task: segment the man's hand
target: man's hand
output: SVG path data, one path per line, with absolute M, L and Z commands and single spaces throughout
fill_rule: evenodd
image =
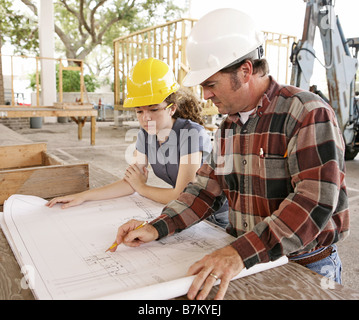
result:
M 220 300 L 223 299 L 228 287 L 230 280 L 240 272 L 245 267 L 242 259 L 234 248 L 230 245 L 215 251 L 211 254 L 207 255 L 202 259 L 191 266 L 188 271 L 187 275 L 197 275 L 190 288 L 187 295 L 189 299 L 205 300 L 218 278 L 221 280 L 218 291 L 214 299 Z M 203 286 L 202 290 L 199 293 L 199 289 Z
M 143 221 L 131 220 L 119 227 L 115 243 L 118 244 L 113 248 L 109 250 L 112 252 L 116 251 L 118 245 L 122 243 L 128 246 L 133 247 L 137 247 L 144 243 L 150 242 L 156 240 L 158 237 L 158 233 L 156 229 L 151 225 L 147 224 L 142 227 Z

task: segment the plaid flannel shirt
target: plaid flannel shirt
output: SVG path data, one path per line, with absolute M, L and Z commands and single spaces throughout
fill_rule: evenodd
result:
M 262 103 L 243 126 L 238 115 L 229 115 L 222 123 L 219 129 L 219 147 L 212 152 L 211 157 L 198 171 L 195 183 L 189 184 L 177 200 L 170 202 L 164 209 L 161 216 L 150 223 L 159 231 L 159 238 L 178 232 L 205 218 L 218 209 L 227 197 L 229 204 L 230 233 L 237 238 L 231 245 L 237 250 L 247 268 L 259 263 L 275 260 L 284 255 L 293 256 L 311 251 L 333 244 L 346 236 L 349 232 L 349 212 L 345 181 L 344 143 L 334 112 L 331 107 L 314 94 L 291 86 L 281 86 L 271 78 L 271 84 L 262 98 Z M 229 167 L 230 171 L 226 170 L 225 166 Z

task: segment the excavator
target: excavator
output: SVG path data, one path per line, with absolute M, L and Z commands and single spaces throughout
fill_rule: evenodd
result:
M 345 155 L 345 160 L 353 160 L 357 155 L 359 151 L 359 98 L 355 88 L 356 78 L 358 67 L 359 38 L 345 38 L 339 19 L 334 13 L 335 0 L 304 0 L 306 7 L 302 39 L 292 45 L 291 60 L 292 66 L 291 85 L 315 92 L 331 105 L 335 112 L 346 144 Z M 324 57 L 324 63 L 321 63 L 326 70 L 326 74 L 329 97 L 325 96 L 322 91 L 318 90 L 316 85 L 311 85 L 310 80 L 313 74 L 314 63 L 315 59 L 319 60 L 313 47 L 316 30 L 319 29 Z

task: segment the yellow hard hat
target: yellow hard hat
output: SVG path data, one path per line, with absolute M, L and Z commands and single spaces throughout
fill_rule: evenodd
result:
M 124 102 L 124 106 L 125 108 L 159 104 L 163 102 L 170 94 L 178 90 L 180 87 L 175 78 L 173 73 L 168 65 L 164 62 L 154 58 L 141 59 L 131 70 L 127 78 L 127 96 Z

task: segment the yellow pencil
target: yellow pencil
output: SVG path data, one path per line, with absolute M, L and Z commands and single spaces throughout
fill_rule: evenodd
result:
M 134 229 L 135 230 L 137 230 L 141 228 L 147 224 L 149 222 L 145 221 L 143 223 Z
M 147 224 L 149 222 L 145 221 L 143 223 L 134 229 L 135 230 L 137 230 L 141 228 Z M 119 245 L 115 242 L 114 244 L 105 251 L 106 252 L 112 249 L 113 249 Z
M 107 252 L 112 249 L 118 246 L 119 245 L 115 242 L 112 246 L 108 248 L 105 252 Z

